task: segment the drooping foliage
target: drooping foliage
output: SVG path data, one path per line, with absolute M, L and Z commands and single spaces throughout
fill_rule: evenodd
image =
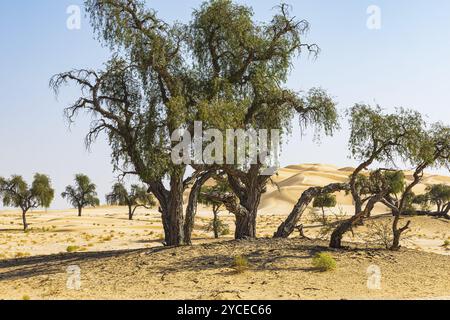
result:
M 317 54 L 318 46 L 306 44 L 303 39 L 309 27 L 308 22 L 291 17 L 287 5 L 281 5 L 270 22 L 256 23 L 251 8 L 236 4 L 229 0 L 213 0 L 205 2 L 199 9 L 194 11 L 192 21 L 186 24 L 165 22 L 141 0 L 86 0 L 86 6 L 93 26 L 101 42 L 110 46 L 113 56 L 102 71 L 83 69 L 60 74 L 52 78 L 51 85 L 56 91 L 65 83 L 74 82 L 81 87 L 82 97 L 65 111 L 71 121 L 81 111 L 91 113 L 94 117 L 86 142 L 92 143 L 102 131 L 109 137 L 115 168 L 126 174 L 136 174 L 148 185 L 160 204 L 167 245 L 177 245 L 190 242 L 195 206 L 194 201 L 199 190 L 199 182 L 206 181 L 213 167 L 196 164 L 192 175 L 186 179 L 187 164 L 178 165 L 171 162 L 171 151 L 174 144 L 170 138 L 175 130 L 182 128 L 192 133 L 195 121 L 202 121 L 204 128 L 229 129 L 278 129 L 283 133 L 288 133 L 292 119 L 297 113 L 302 127 L 313 126 L 330 135 L 337 127 L 337 114 L 333 100 L 322 89 L 313 89 L 303 96 L 285 86 L 293 60 L 302 50 Z M 240 214 L 237 218 L 236 238 L 255 237 L 257 207 L 269 177 L 260 175 L 265 166 L 260 163 L 249 168 L 226 166 L 222 168 L 228 174 L 231 187 L 239 200 Z M 183 192 L 193 185 L 192 192 L 185 215 L 183 207 Z
M 156 204 L 155 200 L 152 194 L 148 193 L 148 190 L 144 186 L 140 186 L 135 184 L 132 185 L 130 191 L 127 190 L 125 186 L 121 183 L 116 183 L 113 187 L 111 193 L 106 196 L 106 200 L 109 205 L 127 206 L 129 210 L 129 220 L 132 220 L 137 209 L 141 207 L 144 208 L 149 209 L 155 206 Z
M 426 191 L 427 191 L 426 195 L 425 195 L 428 200 L 437 207 L 438 213 L 444 213 L 448 214 L 450 209 L 450 185 L 438 184 L 436 185 L 428 186 Z
M 94 207 L 99 205 L 100 201 L 97 196 L 96 185 L 92 183 L 89 177 L 83 174 L 77 174 L 75 177 L 75 184 L 72 186 L 67 186 L 65 191 L 60 195 L 70 203 L 73 207 L 78 209 L 78 216 L 82 216 L 82 209 L 88 206 Z
M 212 208 L 213 215 L 213 219 L 211 223 L 207 226 L 207 231 L 213 231 L 216 239 L 221 235 L 229 234 L 229 227 L 223 223 L 219 216 L 220 211 L 224 208 L 224 203 L 220 199 L 222 195 L 232 192 L 226 180 L 221 176 L 217 176 L 213 186 L 206 186 L 202 188 L 199 198 L 199 203 Z
M 29 210 L 41 207 L 44 208 L 49 208 L 54 198 L 54 190 L 51 185 L 51 179 L 46 175 L 36 173 L 31 187 L 30 187 L 21 176 L 15 175 L 8 180 L 0 177 L 0 197 L 3 202 L 3 206 L 10 207 L 20 208 L 22 211 L 23 226 L 25 231 L 29 228 L 26 219 L 26 215 Z
M 378 106 L 374 107 L 367 105 L 357 104 L 348 111 L 351 131 L 349 142 L 349 149 L 351 157 L 360 161 L 360 165 L 356 168 L 350 177 L 349 185 L 355 208 L 355 215 L 350 219 L 340 224 L 332 234 L 330 242 L 330 247 L 340 248 L 343 235 L 369 215 L 376 203 L 380 202 L 401 187 L 401 178 L 398 173 L 378 173 L 381 179 L 377 175 L 375 192 L 370 189 L 374 187 L 373 182 L 360 175 L 376 162 L 395 166 L 398 161 L 409 161 L 413 154 L 417 154 L 422 145 L 420 142 L 425 130 L 425 123 L 421 114 L 416 111 L 400 108 L 393 113 L 387 113 Z M 406 199 L 404 196 L 400 206 L 403 206 Z M 405 188 L 405 195 L 412 191 Z M 401 229 L 406 231 L 408 225 Z M 379 181 L 384 181 L 380 186 Z

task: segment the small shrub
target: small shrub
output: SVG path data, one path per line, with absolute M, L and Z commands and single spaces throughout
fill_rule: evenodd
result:
M 111 235 L 107 236 L 104 236 L 101 240 L 105 242 L 108 242 L 112 240 L 113 238 L 113 236 Z
M 18 252 L 15 254 L 15 258 L 20 258 L 29 257 L 30 255 L 29 253 L 23 252 Z
M 312 223 L 319 224 L 320 228 L 317 237 L 318 238 L 323 240 L 328 239 L 331 234 L 334 231 L 336 224 L 342 222 L 348 218 L 346 213 L 343 207 L 338 207 L 337 212 L 331 215 L 324 216 L 314 210 L 310 211 L 312 216 L 311 221 Z
M 22 298 L 22 300 L 31 300 L 30 296 L 26 295 L 25 294 Z
M 448 248 L 450 247 L 450 240 L 446 239 L 444 242 L 443 247 Z
M 227 224 L 227 228 L 224 228 L 221 232 L 221 236 L 227 236 L 231 234 L 231 232 L 229 227 Z
M 373 221 L 367 225 L 368 230 L 367 233 L 367 239 L 366 241 L 367 245 L 375 245 L 381 247 L 385 249 L 389 249 L 392 244 L 393 240 L 392 230 L 392 226 L 390 221 Z
M 337 266 L 335 260 L 330 254 L 326 253 L 318 253 L 313 259 L 312 263 L 314 267 L 315 268 L 323 272 L 335 270 Z
M 208 232 L 214 232 L 215 228 L 216 227 L 219 235 L 222 236 L 226 236 L 230 234 L 230 228 L 228 224 L 224 223 L 221 219 L 217 219 L 217 221 L 212 220 L 212 221 L 208 222 L 210 223 L 206 226 L 205 230 Z
M 238 273 L 243 273 L 249 269 L 249 264 L 248 259 L 240 255 L 234 258 L 233 269 Z
M 72 253 L 78 251 L 80 248 L 77 246 L 68 246 L 66 249 L 66 250 L 68 253 Z

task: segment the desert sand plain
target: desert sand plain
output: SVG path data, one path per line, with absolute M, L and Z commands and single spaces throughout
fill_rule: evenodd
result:
M 391 252 L 379 249 L 364 241 L 369 230 L 367 225 L 358 228 L 346 238 L 353 249 L 346 251 L 327 250 L 327 242 L 319 237 L 321 226 L 316 220 L 317 212 L 312 207 L 302 220 L 308 240 L 294 234 L 291 239 L 277 240 L 269 239 L 297 201 L 302 192 L 311 186 L 319 186 L 347 180 L 353 168 L 339 168 L 329 165 L 308 164 L 288 167 L 280 170 L 262 199 L 258 221 L 258 241 L 233 241 L 230 234 L 216 241 L 205 228 L 212 219 L 210 209 L 200 205 L 193 236 L 194 247 L 164 248 L 161 220 L 158 210 L 138 210 L 134 220 L 128 221 L 126 208 L 117 207 L 101 207 L 85 210 L 82 218 L 78 217 L 75 210 L 31 212 L 28 216 L 31 231 L 23 233 L 20 214 L 16 211 L 5 211 L 0 214 L 0 299 L 379 299 L 409 299 L 445 298 L 450 296 L 450 250 L 443 245 L 445 240 L 450 238 L 450 221 L 428 217 L 411 217 L 411 230 L 405 238 L 401 252 Z M 337 260 L 337 270 L 321 273 L 313 269 L 311 263 L 314 253 L 327 251 Z M 343 192 L 337 196 L 338 207 L 326 211 L 330 217 L 352 214 L 352 199 Z M 80 267 L 81 285 L 78 291 L 67 287 L 67 268 L 74 265 Z M 381 289 L 369 290 L 367 286 L 368 268 L 375 265 L 381 269 Z M 427 175 L 422 183 L 414 191 L 419 194 L 424 191 L 427 184 L 443 183 L 450 184 L 450 177 Z M 235 255 L 244 255 L 250 263 L 249 270 L 241 274 L 234 272 L 232 265 Z M 370 222 L 387 225 L 391 218 L 384 206 L 378 205 Z M 225 211 L 220 216 L 230 227 L 232 234 L 234 217 Z

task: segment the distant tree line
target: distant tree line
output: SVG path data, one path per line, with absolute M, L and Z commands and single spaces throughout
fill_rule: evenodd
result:
M 10 179 L 0 178 L 0 199 L 5 207 L 9 207 L 20 208 L 22 212 L 23 227 L 26 232 L 29 226 L 27 222 L 27 214 L 30 210 L 40 208 L 49 208 L 54 198 L 55 192 L 51 185 L 51 179 L 46 175 L 36 173 L 30 187 L 21 176 L 13 175 Z M 122 183 L 118 183 L 113 186 L 113 191 L 106 196 L 107 203 L 111 205 L 127 206 L 129 210 L 128 214 L 131 221 L 138 207 L 143 207 L 149 209 L 156 205 L 154 198 L 144 186 L 132 185 L 130 193 Z M 87 207 L 95 207 L 100 205 L 100 201 L 97 196 L 96 185 L 92 183 L 89 177 L 83 174 L 77 174 L 75 177 L 75 184 L 72 186 L 67 186 L 65 190 L 61 195 L 66 200 L 75 208 L 78 210 L 78 216 L 82 217 L 82 210 Z

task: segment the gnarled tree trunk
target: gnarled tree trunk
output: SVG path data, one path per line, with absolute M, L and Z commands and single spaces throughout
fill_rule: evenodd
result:
M 254 179 L 253 187 L 248 187 L 244 198 L 244 202 L 241 201 L 241 207 L 245 209 L 238 214 L 236 214 L 236 222 L 235 239 L 251 239 L 256 238 L 256 224 L 258 209 L 260 203 L 262 192 L 260 191 L 260 187 L 257 183 L 257 179 Z
M 198 198 L 202 187 L 214 174 L 216 172 L 212 171 L 213 172 L 207 172 L 202 175 L 199 179 L 198 178 L 192 187 L 189 196 L 188 205 L 186 210 L 186 214 L 184 226 L 184 235 L 185 239 L 184 240 L 185 244 L 190 245 L 192 244 L 192 233 L 194 228 L 195 218 L 197 211 Z
M 309 205 L 316 197 L 324 194 L 335 193 L 335 192 L 349 190 L 349 184 L 341 184 L 331 184 L 327 186 L 323 187 L 314 187 L 310 188 L 303 192 L 299 200 L 288 217 L 279 227 L 277 231 L 274 235 L 275 238 L 288 238 L 294 231 L 297 225 L 303 214 Z
M 159 210 L 161 214 L 165 237 L 164 245 L 169 246 L 179 246 L 184 244 L 184 238 L 183 223 L 184 219 L 183 212 L 183 195 L 184 187 L 182 175 L 176 176 L 172 175 L 170 185 L 171 186 L 170 191 L 166 190 L 162 182 L 150 183 L 149 191 L 153 193 L 160 203 Z
M 398 226 L 400 219 L 401 214 L 400 212 L 396 212 L 394 217 L 393 228 L 393 242 L 391 247 L 390 250 L 396 251 L 400 249 L 401 248 L 400 241 L 402 233 L 406 231 L 409 228 L 411 221 L 408 221 L 406 225 L 404 227 L 400 228 Z
M 349 231 L 356 225 L 360 223 L 367 215 L 371 213 L 376 204 L 382 199 L 385 193 L 381 193 L 372 197 L 368 202 L 365 209 L 356 214 L 349 219 L 339 224 L 337 228 L 333 232 L 331 236 L 330 243 L 330 247 L 338 249 L 342 247 L 342 240 L 344 235 Z

